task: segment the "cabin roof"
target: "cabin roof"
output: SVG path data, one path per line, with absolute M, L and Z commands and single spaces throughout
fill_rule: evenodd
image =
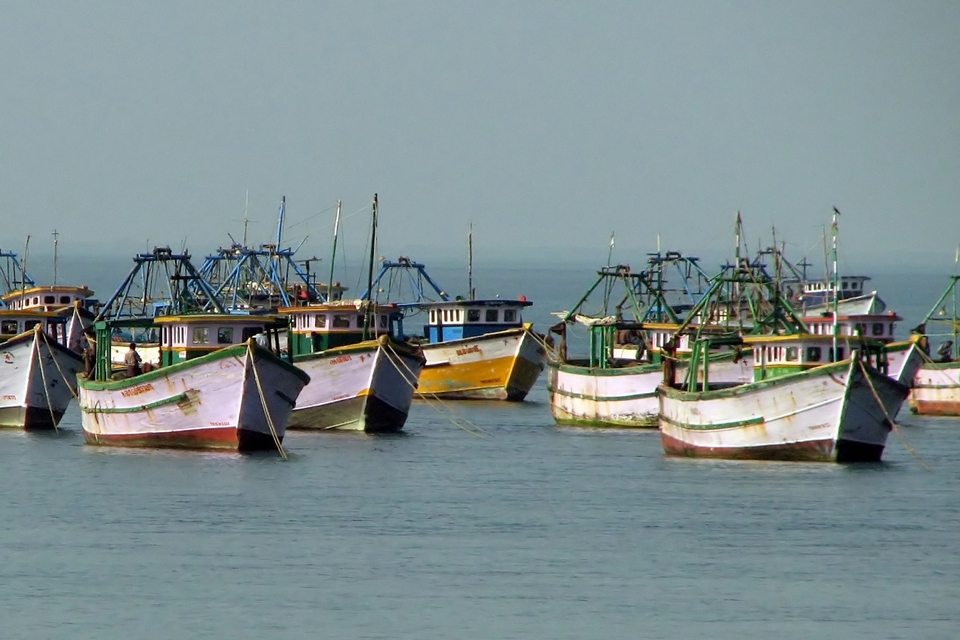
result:
M 803 343 L 818 342 L 830 343 L 833 339 L 833 334 L 822 334 L 800 333 L 799 334 L 777 335 L 751 335 L 743 336 L 742 341 L 746 344 L 772 344 L 805 342 Z M 842 335 L 837 334 L 836 341 L 846 343 L 853 342 L 869 344 L 878 344 L 878 341 L 865 337 Z
M 160 325 L 167 324 L 206 324 L 211 323 L 259 325 L 270 324 L 277 321 L 277 317 L 273 315 L 250 315 L 228 314 L 189 314 L 187 315 L 173 315 L 154 318 L 153 322 Z
M 53 311 L 46 311 L 20 310 L 0 309 L 0 318 L 30 319 L 37 318 L 54 318 L 63 317 L 60 313 Z
M 402 303 L 398 306 L 405 307 L 435 308 L 450 307 L 508 307 L 519 308 L 531 306 L 533 302 L 526 300 L 496 299 L 486 299 L 484 300 L 456 300 L 429 302 L 407 303 Z
M 865 314 L 837 315 L 837 322 L 883 322 L 894 321 L 898 322 L 904 319 L 893 311 L 891 311 L 880 314 Z M 801 318 L 805 323 L 815 322 L 819 323 L 824 322 L 832 323 L 832 315 L 828 313 L 809 316 L 805 316 Z
M 86 298 L 92 296 L 95 292 L 84 286 L 78 287 L 74 286 L 54 285 L 48 286 L 38 286 L 25 289 L 19 289 L 11 292 L 0 297 L 2 301 L 14 300 L 23 297 L 48 293 L 77 294 L 81 295 Z
M 359 306 L 352 301 L 345 301 L 341 303 L 320 303 L 301 306 L 287 307 L 282 307 L 276 310 L 278 314 L 288 314 L 322 312 L 335 312 L 364 313 L 368 308 L 362 304 Z M 399 305 L 392 303 L 380 303 L 369 308 L 375 313 L 399 311 Z

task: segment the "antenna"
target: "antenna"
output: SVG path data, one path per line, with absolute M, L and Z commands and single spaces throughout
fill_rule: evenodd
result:
M 832 230 L 833 285 L 834 292 L 833 307 L 833 317 L 832 334 L 833 362 L 838 361 L 837 354 L 838 320 L 838 305 L 839 293 L 838 270 L 837 245 L 838 231 L 838 218 L 840 214 L 839 210 L 835 206 L 833 207 Z
M 247 245 L 248 217 L 249 191 L 247 187 L 245 194 L 244 222 L 243 229 L 243 241 L 242 246 L 246 247 Z M 231 240 L 236 244 L 235 239 L 234 241 L 231 235 Z
M 56 228 L 52 234 L 54 238 L 54 270 L 53 285 L 56 286 L 58 277 L 58 237 L 59 235 Z
M 473 260 L 472 237 L 472 221 L 470 224 L 468 236 L 468 291 L 470 300 L 475 300 L 475 291 L 473 285 Z

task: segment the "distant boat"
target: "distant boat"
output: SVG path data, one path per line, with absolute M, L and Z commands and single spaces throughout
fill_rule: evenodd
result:
M 97 321 L 96 326 L 96 364 L 92 377 L 78 377 L 82 427 L 87 443 L 100 445 L 221 449 L 245 451 L 279 448 L 299 393 L 309 381 L 309 376 L 255 342 L 254 337 L 263 333 L 277 346 L 277 332 L 285 326 L 269 317 L 216 314 L 193 314 L 152 319 Z M 160 367 L 148 367 L 132 376 L 114 372 L 110 348 L 113 331 L 128 325 L 160 328 Z
M 700 342 L 702 351 L 692 365 L 705 371 L 702 381 L 678 386 L 667 381 L 660 389 L 660 431 L 665 452 L 672 455 L 742 459 L 803 460 L 847 462 L 880 460 L 895 417 L 910 390 L 909 384 L 886 376 L 883 346 L 845 337 L 838 340 L 837 362 L 831 362 L 833 336 L 805 335 L 747 336 L 741 341 L 754 347 L 756 380 L 744 385 L 716 385 L 709 382 L 709 341 Z M 914 371 L 907 369 L 902 372 L 908 383 Z M 843 359 L 844 351 L 852 356 Z
M 55 336 L 63 331 L 63 318 L 54 312 L 35 311 L 31 312 L 0 310 L 0 427 L 32 429 L 51 429 L 57 426 L 75 394 L 77 374 L 84 370 L 81 356 L 60 344 Z
M 960 416 L 960 317 L 957 300 L 960 276 L 950 276 L 950 283 L 917 330 L 915 338 L 924 344 L 927 355 L 914 380 L 910 400 L 910 408 L 914 413 L 922 415 Z M 929 356 L 929 342 L 931 338 L 942 340 L 934 354 Z
M 695 344 L 688 371 L 687 380 L 678 384 L 673 373 L 665 369 L 664 384 L 659 388 L 661 437 L 665 452 L 674 455 L 744 459 L 842 461 L 879 461 L 896 415 L 910 390 L 909 384 L 920 362 L 914 345 L 910 345 L 897 377 L 888 376 L 887 337 L 892 337 L 895 315 L 845 321 L 847 332 L 842 335 L 837 297 L 829 316 L 806 319 L 813 322 L 813 330 L 795 314 L 780 289 L 780 278 L 763 280 L 766 317 L 778 319 L 770 329 L 743 336 L 701 336 Z M 741 345 L 752 347 L 754 380 L 740 385 L 713 381 L 710 375 L 712 354 L 719 345 Z M 691 310 L 693 316 L 709 311 L 711 301 L 705 297 L 701 307 Z M 834 266 L 836 262 L 837 211 L 833 223 Z M 834 270 L 833 294 L 841 290 Z M 738 273 L 736 287 L 743 286 L 742 274 Z M 874 332 L 879 341 L 866 334 Z
M 350 430 L 377 433 L 400 431 L 406 421 L 424 361 L 420 348 L 394 336 L 403 334 L 397 326 L 402 314 L 395 305 L 368 306 L 364 301 L 283 307 L 278 312 L 290 321 L 288 344 L 294 364 L 311 376 L 311 381 L 301 392 L 289 424 L 290 428 Z
M 387 301 L 394 302 L 408 314 L 408 321 L 414 317 L 424 317 L 423 333 L 416 336 L 427 360 L 420 375 L 418 392 L 423 395 L 455 399 L 473 399 L 523 401 L 545 367 L 546 353 L 541 340 L 522 319 L 522 311 L 533 303 L 524 299 L 453 299 L 429 277 L 423 264 L 401 257 L 397 262 L 385 261 L 368 291 L 361 297 L 367 300 L 370 291 L 377 291 L 386 276 L 415 283 L 415 300 L 406 302 L 392 299 L 388 292 Z M 440 300 L 428 300 L 424 282 L 431 288 Z

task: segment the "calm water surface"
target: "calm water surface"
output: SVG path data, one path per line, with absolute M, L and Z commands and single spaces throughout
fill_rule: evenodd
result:
M 932 469 L 927 471 L 893 435 L 881 464 L 857 465 L 699 461 L 664 458 L 657 432 L 566 430 L 553 425 L 542 379 L 526 404 L 449 403 L 458 418 L 425 403 L 416 404 L 402 437 L 291 433 L 285 443 L 291 458 L 99 448 L 83 445 L 77 408 L 72 406 L 57 435 L 0 432 L 0 637 L 5 638 L 668 638 L 955 638 L 960 631 L 960 420 L 901 417 L 901 432 Z M 541 297 L 551 301 L 536 319 L 574 303 L 581 287 L 565 298 L 544 283 Z

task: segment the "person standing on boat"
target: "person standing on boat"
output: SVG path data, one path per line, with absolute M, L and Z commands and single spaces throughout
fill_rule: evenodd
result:
M 925 335 L 926 331 L 925 323 L 922 323 L 911 330 L 911 340 L 917 344 L 919 348 L 925 355 L 929 356 L 930 352 L 929 338 Z
M 141 374 L 141 364 L 142 360 L 140 354 L 136 351 L 137 344 L 132 342 L 129 345 L 129 349 L 124 358 L 124 364 L 126 365 L 127 377 L 130 378 Z
M 81 335 L 81 341 L 80 345 L 82 350 L 85 372 L 86 377 L 90 378 L 93 374 L 95 366 L 95 350 L 89 337 L 90 331 L 86 329 Z

